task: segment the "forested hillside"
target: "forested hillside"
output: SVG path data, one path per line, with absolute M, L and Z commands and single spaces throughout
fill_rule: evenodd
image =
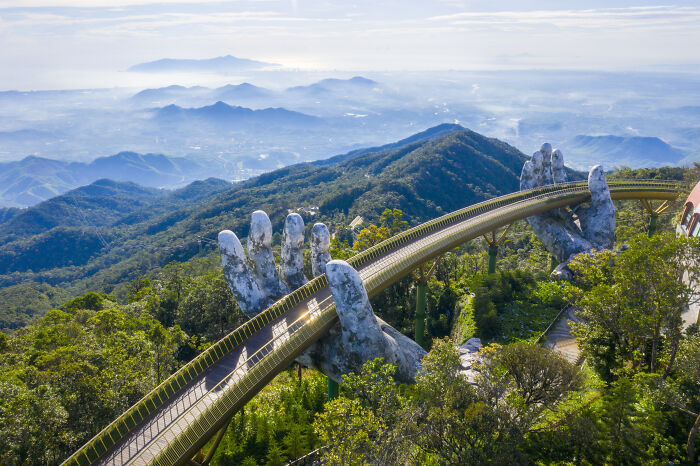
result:
M 467 205 L 517 190 L 519 171 L 526 156 L 509 145 L 468 130 L 458 130 L 426 141 L 423 134 L 417 142 L 401 141 L 398 149 L 355 154 L 330 165 L 305 164 L 284 168 L 231 186 L 219 181 L 199 182 L 169 194 L 135 186 L 105 181 L 68 193 L 17 214 L 0 226 L 0 232 L 7 242 L 0 249 L 0 288 L 31 282 L 57 286 L 76 294 L 90 290 L 98 290 L 123 296 L 123 285 L 140 276 L 173 260 L 182 261 L 212 252 L 217 232 L 229 228 L 246 237 L 250 213 L 257 209 L 266 210 L 278 232 L 289 210 L 299 211 L 310 225 L 320 217 L 335 229 L 345 228 L 355 216 L 360 215 L 368 221 L 376 220 L 385 207 L 400 207 L 412 225 Z M 1 304 L 6 310 L 12 303 Z M 44 299 L 31 298 L 33 303 Z

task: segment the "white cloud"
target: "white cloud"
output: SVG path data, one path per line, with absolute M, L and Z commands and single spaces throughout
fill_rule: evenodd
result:
M 215 3 L 223 3 L 222 0 L 199 0 L 195 1 L 191 0 L 0 0 L 0 8 L 24 8 L 47 7 L 60 7 L 93 8 L 112 8 L 130 6 L 155 5 L 178 4 Z
M 697 26 L 700 19 L 700 8 L 688 7 L 647 6 L 642 7 L 572 10 L 499 11 L 491 12 L 463 12 L 431 17 L 427 20 L 461 26 L 485 26 L 528 25 L 532 26 L 551 25 L 564 28 L 585 28 L 602 30 L 607 28 L 626 27 L 642 28 L 661 25 L 690 25 Z

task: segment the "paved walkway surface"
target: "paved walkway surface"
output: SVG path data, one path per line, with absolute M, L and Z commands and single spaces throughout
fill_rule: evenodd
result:
M 549 333 L 544 344 L 545 347 L 555 349 L 564 355 L 566 359 L 573 363 L 577 363 L 579 356 L 579 350 L 575 339 L 572 335 L 569 323 L 579 320 L 574 314 L 571 307 L 562 317 L 552 330 Z

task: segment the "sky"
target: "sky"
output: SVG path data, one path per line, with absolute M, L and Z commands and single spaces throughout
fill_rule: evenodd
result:
M 212 1 L 171 0 L 167 3 L 149 0 L 0 0 L 0 90 L 52 89 L 138 85 L 141 78 L 125 71 L 132 64 L 164 58 L 208 58 L 227 54 L 282 64 L 286 68 L 308 70 L 393 70 L 570 69 L 659 71 L 676 70 L 700 71 L 700 2 L 684 0 L 667 4 L 647 0 L 567 1 L 464 0 L 420 1 L 405 0 L 315 1 L 296 0 Z

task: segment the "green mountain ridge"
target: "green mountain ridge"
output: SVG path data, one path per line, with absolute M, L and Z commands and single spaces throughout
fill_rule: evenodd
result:
M 520 169 L 526 158 L 521 152 L 505 143 L 465 129 L 451 132 L 431 140 L 415 142 L 399 149 L 362 154 L 329 166 L 320 167 L 310 163 L 280 169 L 234 185 L 220 186 L 210 192 L 203 186 L 190 186 L 186 201 L 177 198 L 178 191 L 157 199 L 150 204 L 140 204 L 111 218 L 89 232 L 75 221 L 70 228 L 63 224 L 34 236 L 30 234 L 0 248 L 0 265 L 10 255 L 15 258 L 12 267 L 5 266 L 0 275 L 0 287 L 9 287 L 28 282 L 42 283 L 70 290 L 74 294 L 90 290 L 113 292 L 134 279 L 174 260 L 183 261 L 214 251 L 217 233 L 223 229 L 231 229 L 241 237 L 247 236 L 250 212 L 263 208 L 270 216 L 275 232 L 280 232 L 288 211 L 300 211 L 309 228 L 315 221 L 324 220 L 332 228 L 345 227 L 357 214 L 369 221 L 375 221 L 385 207 L 400 208 L 409 222 L 415 224 L 473 203 L 518 190 Z M 95 249 L 79 255 L 80 265 L 68 258 L 80 234 L 85 234 Z M 29 268 L 31 253 L 50 256 L 37 268 Z M 35 231 L 22 220 L 14 218 L 3 225 L 22 224 L 26 231 Z M 18 260 L 17 248 L 26 253 L 27 263 Z M 107 247 L 91 236 L 98 232 L 105 240 Z M 52 242 L 66 245 L 61 251 L 50 247 Z M 318 208 L 319 214 L 313 216 L 311 207 Z M 51 235 L 65 236 L 62 240 Z

